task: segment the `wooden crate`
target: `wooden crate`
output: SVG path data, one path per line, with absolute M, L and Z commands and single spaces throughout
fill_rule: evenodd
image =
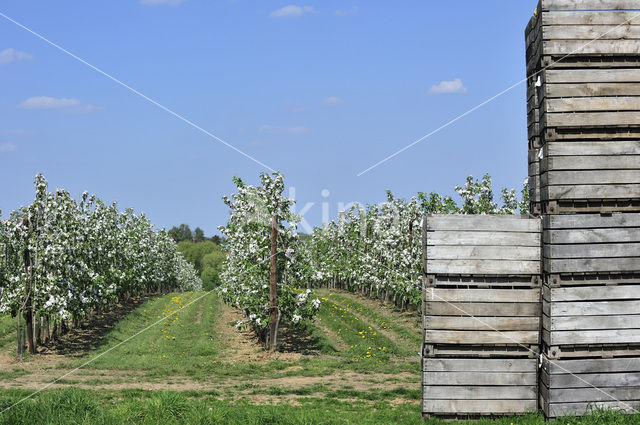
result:
M 530 161 L 534 161 L 533 155 L 538 151 L 539 167 L 535 168 L 536 162 L 530 162 L 530 173 L 539 169 L 540 200 L 544 205 L 545 212 L 552 214 L 569 211 L 588 212 L 640 211 L 640 139 L 632 140 L 599 141 L 589 140 L 579 141 L 575 140 L 544 143 L 541 150 L 530 150 Z
M 640 406 L 640 357 L 631 357 L 599 359 L 551 360 L 542 355 L 542 367 L 540 371 L 540 403 L 546 418 L 551 419 L 568 415 L 582 415 L 595 408 L 601 407 L 621 410 L 627 412 L 632 412 Z
M 564 140 L 566 132 L 569 138 L 575 138 L 576 129 L 583 139 L 601 139 L 605 138 L 624 139 L 637 136 L 640 132 L 640 67 L 633 68 L 599 69 L 586 68 L 580 69 L 544 69 L 538 74 L 541 80 L 541 84 L 538 96 L 539 122 L 544 131 L 544 141 Z
M 607 357 L 632 353 L 637 353 L 640 346 L 640 285 L 594 286 L 552 287 L 545 285 L 543 289 L 543 302 L 542 339 L 544 343 L 544 352 L 549 358 L 584 357 Z
M 525 276 L 540 275 L 541 220 L 523 216 L 487 215 L 427 215 L 423 223 L 424 269 L 428 275 L 484 275 L 507 276 Z
M 547 215 L 544 218 L 543 249 L 543 255 L 544 273 L 552 275 L 558 275 L 576 273 L 629 273 L 640 272 L 640 213 L 629 212 L 605 215 L 595 214 Z
M 541 179 L 540 158 L 541 148 L 530 148 L 528 154 L 528 183 L 530 207 L 530 214 L 538 216 L 542 213 L 541 184 Z
M 424 358 L 423 363 L 423 416 L 465 417 L 470 416 L 509 415 L 526 413 L 537 410 L 537 381 L 538 359 L 482 359 L 450 358 Z
M 507 289 L 485 288 L 448 288 L 426 287 L 424 291 L 423 314 L 423 332 L 426 355 L 442 355 L 445 351 L 449 353 L 464 352 L 470 355 L 482 357 L 487 356 L 487 347 L 492 353 L 517 351 L 519 356 L 535 356 L 540 339 L 541 288 L 513 288 Z M 474 350 L 467 346 L 475 346 Z
M 563 62 L 567 57 L 583 59 L 593 57 L 634 57 L 640 55 L 640 21 L 635 17 L 640 7 L 638 0 L 542 0 L 538 6 L 538 13 L 529 23 L 525 32 L 527 51 L 527 69 L 528 73 L 541 68 Z

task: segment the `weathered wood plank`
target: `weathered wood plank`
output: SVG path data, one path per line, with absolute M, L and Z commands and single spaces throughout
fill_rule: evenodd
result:
M 458 303 L 436 302 L 424 302 L 425 315 L 440 316 L 458 316 L 495 317 L 497 311 L 503 316 L 508 317 L 510 316 L 517 317 L 538 316 L 540 311 L 540 303 Z
M 493 358 L 477 359 L 455 358 L 424 358 L 424 371 L 441 372 L 534 372 L 537 368 L 537 359 L 505 359 Z
M 626 329 L 635 329 L 638 335 L 635 339 L 640 338 L 640 315 L 601 316 L 566 316 L 549 318 L 549 325 L 544 325 L 547 330 L 554 331 L 573 331 L 577 329 L 586 330 Z M 626 341 L 629 343 L 633 341 Z
M 638 163 L 639 168 L 635 170 L 572 170 L 550 171 L 542 173 L 541 178 L 541 184 L 544 186 L 561 186 L 563 187 L 571 185 L 604 185 L 615 184 L 619 185 L 634 184 L 640 184 L 640 163 Z
M 427 246 L 427 257 L 429 261 L 436 260 L 514 260 L 535 261 L 540 259 L 540 251 L 539 247 L 528 247 L 512 246 L 508 247 L 502 246 Z
M 564 230 L 587 229 L 610 228 L 624 231 L 618 228 L 640 228 L 640 213 L 617 213 L 612 215 L 589 214 L 548 215 L 544 217 L 544 226 L 545 230 Z M 558 233 L 559 238 L 563 238 L 564 233 Z M 578 240 L 583 241 L 583 237 L 581 235 Z
M 536 233 L 541 231 L 540 219 L 532 219 L 527 216 L 517 215 L 508 216 L 502 215 L 427 215 L 427 231 L 465 231 L 488 232 L 527 232 Z
M 541 5 L 542 11 L 591 11 L 614 10 L 629 10 L 633 11 L 638 10 L 638 4 L 637 0 L 542 0 Z
M 604 330 L 554 331 L 550 332 L 548 337 L 544 339 L 549 346 L 566 345 L 597 344 L 623 344 L 640 343 L 640 329 L 608 329 Z
M 593 373 L 594 372 L 602 373 L 623 372 L 627 373 L 636 372 L 640 372 L 640 357 L 632 357 L 630 358 L 591 359 L 567 360 L 558 360 L 551 362 L 545 359 L 543 363 L 543 367 L 548 370 L 551 375 L 566 374 L 570 373 L 575 374 Z
M 545 112 L 550 113 L 579 112 L 612 111 L 636 111 L 640 110 L 640 97 L 627 96 L 613 97 L 594 97 L 576 97 L 568 98 L 548 99 L 544 102 Z
M 543 86 L 544 94 L 544 98 L 538 101 L 544 101 L 556 98 L 570 97 L 609 96 L 636 96 L 640 95 L 640 83 L 635 82 L 631 83 L 621 82 L 623 83 L 557 83 L 559 84 L 548 83 Z M 573 70 L 568 72 L 575 72 Z
M 542 26 L 543 40 L 580 40 L 586 43 L 592 40 L 636 40 L 640 39 L 640 17 L 636 17 L 635 20 L 630 21 L 628 25 L 564 25 Z
M 598 387 L 613 387 L 636 386 L 640 386 L 640 374 L 636 373 L 604 373 L 599 372 L 595 373 L 588 373 L 576 375 L 569 374 L 555 375 L 550 375 L 549 385 L 549 389 L 573 388 Z
M 590 301 L 586 302 L 567 302 L 551 303 L 549 317 L 570 316 L 586 316 L 609 315 L 627 315 L 640 314 L 640 303 L 635 301 L 603 301 L 595 302 Z
M 480 231 L 476 232 L 472 231 L 440 231 L 436 232 L 427 232 L 427 245 L 479 245 L 494 246 L 498 245 L 521 246 L 540 246 L 540 233 L 518 232 L 484 232 Z
M 551 127 L 580 128 L 585 127 L 616 126 L 625 126 L 640 125 L 640 112 L 587 112 L 565 113 L 546 113 L 541 120 L 546 126 Z
M 603 388 L 583 388 L 575 389 L 571 388 L 555 389 L 549 390 L 549 399 L 554 402 L 551 404 L 564 403 L 582 403 L 604 401 L 604 402 L 620 400 L 640 400 L 640 387 L 607 387 Z
M 519 400 L 536 399 L 537 395 L 537 387 L 533 386 L 423 386 L 423 399 L 432 400 Z
M 640 147 L 640 140 L 620 140 L 616 141 L 581 141 L 559 142 L 552 142 L 546 143 L 543 147 L 543 156 L 574 156 L 579 157 L 583 156 L 622 155 L 640 155 Z M 639 166 L 640 168 L 640 156 L 636 158 Z
M 540 340 L 540 336 L 538 330 L 530 331 L 499 331 L 494 330 L 484 331 L 473 330 L 473 331 L 456 330 L 452 331 L 448 330 L 438 330 L 426 329 L 424 332 L 425 338 L 425 342 L 429 344 L 537 344 Z
M 640 162 L 640 156 L 636 155 L 615 155 L 613 156 L 554 156 L 544 157 L 541 161 L 541 170 L 574 170 L 597 169 L 605 170 L 606 169 L 637 169 Z
M 577 11 L 573 11 L 570 13 L 541 13 L 542 26 L 563 25 L 619 25 L 629 23 L 637 25 L 640 18 L 638 18 L 638 12 L 603 12 L 589 11 L 585 12 Z
M 508 331 L 538 331 L 540 322 L 539 317 L 486 317 L 482 318 L 474 317 L 430 316 L 423 316 L 423 322 L 425 329 L 434 330 L 466 330 L 489 331 L 493 330 Z
M 571 71 L 563 70 L 553 70 L 547 69 L 542 74 L 545 83 L 549 84 L 564 83 L 640 83 L 640 69 L 572 69 Z
M 544 260 L 544 270 L 549 273 L 582 273 L 586 271 L 593 272 L 616 272 L 620 273 L 640 271 L 640 257 L 634 257 L 632 258 L 604 258 L 572 259 Z
M 426 301 L 472 302 L 498 302 L 503 303 L 540 302 L 540 289 L 454 289 L 426 288 L 424 292 Z
M 541 266 L 540 261 L 506 260 L 497 261 L 493 260 L 432 260 L 427 258 L 427 272 L 434 274 L 502 274 L 507 275 L 513 274 L 532 275 L 541 273 Z
M 544 245 L 543 257 L 550 259 L 590 258 L 603 258 L 626 257 L 636 257 L 640 262 L 640 243 L 623 243 L 619 244 L 600 244 L 578 245 Z
M 536 399 L 530 400 L 423 400 L 423 412 L 427 413 L 455 415 L 460 414 L 480 414 L 484 415 L 497 414 L 515 414 L 524 413 L 536 410 L 537 406 Z
M 475 386 L 502 385 L 525 386 L 536 385 L 537 381 L 537 374 L 535 370 L 531 370 L 531 372 L 463 372 L 456 373 L 446 372 L 423 372 L 423 385 L 471 385 Z
M 623 286 L 603 286 L 581 287 L 557 287 L 551 288 L 545 287 L 545 292 L 549 294 L 548 299 L 552 302 L 574 302 L 606 300 L 640 300 L 640 285 L 627 285 Z M 636 254 L 640 253 L 639 249 Z
M 577 229 L 549 230 L 545 233 L 544 238 L 546 243 L 557 244 L 579 244 L 602 243 L 627 243 L 640 242 L 640 228 L 575 228 Z
M 549 404 L 548 410 L 545 413 L 547 417 L 553 418 L 570 415 L 574 415 L 579 416 L 591 412 L 595 409 L 599 408 L 619 410 L 629 413 L 634 413 L 640 403 L 637 399 L 632 401 L 621 401 L 601 402 L 571 403 Z
M 563 186 L 541 186 L 541 200 L 585 199 L 631 199 L 640 197 L 640 184 L 612 184 L 608 185 L 585 185 Z

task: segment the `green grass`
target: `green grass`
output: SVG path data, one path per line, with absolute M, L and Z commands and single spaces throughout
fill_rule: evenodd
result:
M 99 391 L 70 389 L 46 390 L 0 415 L 0 424 L 44 424 L 48 425 L 79 424 L 89 425 L 98 424 L 253 424 L 355 424 L 361 425 L 378 424 L 446 424 L 436 418 L 423 422 L 419 404 L 392 404 L 386 401 L 377 401 L 373 406 L 360 401 L 342 401 L 329 398 L 314 398 L 301 396 L 297 398 L 298 406 L 282 404 L 266 405 L 256 405 L 241 401 L 235 402 L 217 400 L 215 396 L 193 398 L 182 392 L 119 391 Z M 559 425 L 588 424 L 596 425 L 603 424 L 640 424 L 640 416 L 627 416 L 609 411 L 598 411 L 582 418 L 566 417 L 555 422 Z M 497 425 L 541 425 L 545 422 L 539 413 L 512 418 L 482 419 L 475 421 L 461 421 L 460 424 Z M 10 406 L 30 393 L 14 390 L 0 391 L 0 410 Z
M 77 362 L 82 363 L 127 339 L 169 314 L 174 313 L 170 317 L 141 333 L 125 343 L 101 356 L 89 364 L 86 368 L 101 369 L 135 370 L 165 374 L 178 372 L 188 375 L 197 375 L 204 366 L 214 361 L 222 343 L 216 339 L 213 328 L 217 312 L 220 307 L 220 300 L 212 294 L 204 297 L 188 305 L 203 293 L 186 292 L 169 294 L 146 302 L 127 315 L 106 335 L 98 348 L 89 351 Z M 195 318 L 200 314 L 199 324 Z

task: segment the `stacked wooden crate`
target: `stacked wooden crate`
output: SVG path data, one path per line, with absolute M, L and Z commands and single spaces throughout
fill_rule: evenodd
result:
M 567 414 L 582 414 L 594 406 L 616 407 L 629 411 L 640 404 L 640 383 L 637 370 L 640 360 L 640 193 L 640 0 L 542 0 L 525 33 L 527 42 L 527 71 L 538 113 L 537 151 L 530 155 L 530 181 L 539 176 L 539 205 L 532 204 L 532 212 L 543 214 L 543 365 L 540 375 L 540 400 L 545 416 L 552 418 Z M 531 95 L 527 95 L 528 111 L 532 114 Z M 532 167 L 532 156 L 537 159 L 538 168 Z
M 422 354 L 423 386 L 423 416 L 457 417 L 522 413 L 537 410 L 537 376 L 540 336 L 541 300 L 541 220 L 518 216 L 471 216 L 427 215 L 423 223 L 424 281 L 423 321 L 424 343 Z

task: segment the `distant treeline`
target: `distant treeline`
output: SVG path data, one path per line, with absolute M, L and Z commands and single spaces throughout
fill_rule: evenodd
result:
M 219 274 L 226 255 L 221 245 L 223 241 L 220 236 L 216 235 L 210 238 L 205 237 L 203 230 L 198 227 L 192 232 L 190 228 L 186 223 L 179 226 L 174 226 L 168 231 L 168 235 L 178 243 L 178 250 L 189 263 L 193 265 L 202 280 L 204 290 L 209 290 L 217 287 L 220 283 L 220 279 Z

